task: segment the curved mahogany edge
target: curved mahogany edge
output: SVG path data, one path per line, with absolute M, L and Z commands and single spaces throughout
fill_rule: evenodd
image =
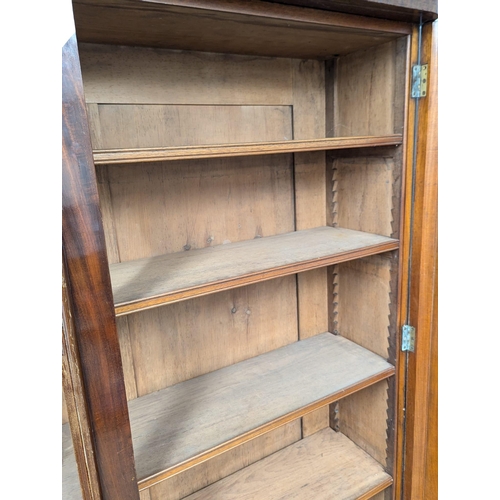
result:
M 131 434 L 122 369 L 102 223 L 99 205 L 90 138 L 84 102 L 82 80 L 76 38 L 75 34 L 62 49 L 63 158 L 62 179 L 62 238 L 72 312 L 82 372 L 84 396 L 88 410 L 88 422 L 92 431 L 94 451 L 103 500 L 139 500 L 135 471 Z
M 151 476 L 139 480 L 139 490 L 144 490 L 164 480 L 238 446 L 308 414 L 348 396 L 363 389 L 395 375 L 395 368 L 391 367 L 373 376 L 369 377 L 326 397 L 305 406 L 269 422 L 227 441 L 220 445 L 208 450 L 165 470 Z
M 185 300 L 260 282 L 332 265 L 399 249 L 399 241 L 395 240 L 337 254 L 319 259 L 290 264 L 225 280 L 211 282 L 192 288 L 174 291 L 167 294 L 154 296 L 134 301 L 115 304 L 115 313 L 117 317 Z

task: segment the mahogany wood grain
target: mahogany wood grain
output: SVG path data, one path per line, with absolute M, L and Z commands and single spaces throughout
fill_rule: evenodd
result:
M 365 148 L 377 146 L 391 146 L 400 145 L 402 141 L 401 135 L 350 137 L 303 140 L 297 139 L 272 143 L 268 142 L 260 143 L 182 147 L 103 150 L 94 150 L 94 157 L 95 164 L 133 163 L 170 160 L 221 157 L 232 157 L 254 155 L 304 152 L 356 148 Z
M 336 263 L 397 249 L 398 241 L 387 237 L 339 228 L 320 227 L 311 229 L 201 249 L 114 264 L 110 266 L 116 314 L 121 315 L 201 295 L 330 265 Z
M 63 359 L 62 368 L 63 396 L 65 393 L 64 403 L 67 410 L 67 421 L 71 421 L 69 425 L 71 437 L 63 438 L 63 443 L 70 444 L 74 443 L 70 450 L 63 446 L 63 497 L 68 499 L 76 497 L 91 500 L 101 500 L 101 496 L 95 455 L 94 454 L 91 430 L 88 412 L 88 408 L 85 398 L 85 391 L 73 317 L 70 295 L 67 279 L 67 271 L 63 264 L 62 284 L 63 326 L 62 335 Z M 79 481 L 68 481 L 68 477 L 78 477 Z M 68 467 L 73 470 L 67 471 Z
M 334 498 L 340 500 L 369 499 L 392 483 L 392 479 L 377 462 L 341 434 L 328 429 L 324 429 L 190 496 L 185 500 L 231 500 L 235 499 L 250 500 L 257 498 L 261 500 L 308 500 L 312 498 L 319 500 L 330 500 Z
M 85 42 L 170 48 L 174 49 L 268 56 L 293 57 L 304 59 L 328 59 L 337 54 L 347 53 L 381 43 L 410 32 L 409 24 L 391 21 L 275 4 L 253 0 L 247 1 L 180 1 L 136 2 L 132 4 L 122 0 L 96 3 L 92 0 L 74 2 L 75 19 L 79 40 Z
M 417 173 L 415 195 L 415 207 L 411 281 L 410 322 L 416 328 L 417 336 L 415 352 L 408 355 L 408 384 L 405 463 L 407 472 L 404 482 L 404 495 L 410 498 L 423 498 L 426 490 L 426 481 L 437 481 L 436 477 L 428 478 L 427 454 L 430 449 L 430 457 L 435 460 L 436 444 L 432 442 L 434 436 L 428 432 L 435 414 L 429 413 L 430 407 L 435 412 L 436 408 L 432 406 L 432 391 L 436 389 L 436 380 L 431 378 L 434 373 L 432 347 L 436 328 L 434 308 L 437 304 L 437 277 L 437 177 L 438 173 L 437 122 L 438 118 L 437 87 L 438 41 L 437 22 L 423 26 L 422 58 L 429 64 L 427 97 L 419 101 L 419 112 L 417 156 Z M 437 474 L 437 469 L 431 469 L 430 474 Z
M 102 496 L 103 500 L 138 500 L 132 445 L 119 348 L 114 315 L 110 280 L 105 247 L 89 133 L 83 97 L 83 89 L 76 40 L 74 36 L 63 46 L 63 135 L 62 218 L 63 234 L 62 238 L 75 330 L 88 410 L 89 425 L 92 431 L 94 451 Z
M 426 441 L 426 475 L 424 485 L 424 497 L 433 500 L 437 500 L 438 496 L 438 392 L 439 394 L 438 385 L 438 274 L 437 269 L 434 275 L 434 297 L 433 312 L 432 333 L 430 363 L 431 364 L 429 377 L 430 387 L 430 391 L 427 417 L 428 419 L 428 429 Z

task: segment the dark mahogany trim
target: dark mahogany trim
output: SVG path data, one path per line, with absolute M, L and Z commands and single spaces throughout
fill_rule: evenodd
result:
M 82 370 L 89 423 L 92 430 L 95 455 L 103 500 L 139 500 L 128 412 L 106 251 L 88 126 L 83 93 L 83 87 L 76 39 L 74 35 L 63 47 L 62 60 L 63 147 L 62 204 L 62 239 L 71 293 L 71 303 Z
M 332 11 L 399 21 L 410 22 L 419 22 L 421 11 L 424 22 L 436 20 L 438 16 L 438 0 L 264 0 L 274 3 L 278 3 Z
M 62 345 L 63 349 L 62 364 L 62 381 L 72 440 L 82 495 L 84 500 L 102 500 L 95 458 L 92 432 L 88 420 L 89 414 L 86 399 L 77 342 L 75 333 L 74 316 L 72 309 L 69 286 L 67 279 L 66 261 L 63 248 L 62 285 Z M 64 459 L 63 462 L 63 495 L 65 491 L 65 482 L 68 487 L 72 483 L 70 478 L 64 476 Z

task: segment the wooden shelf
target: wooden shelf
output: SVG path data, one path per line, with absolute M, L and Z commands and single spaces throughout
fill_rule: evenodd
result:
M 311 140 L 292 140 L 288 141 L 219 145 L 153 148 L 121 149 L 94 150 L 94 161 L 95 165 L 106 164 L 137 163 L 176 160 L 230 157 L 269 154 L 292 153 L 325 150 L 363 148 L 383 146 L 396 146 L 402 144 L 402 138 L 400 134 L 384 136 L 349 137 L 330 138 Z
M 319 227 L 279 235 L 176 253 L 114 264 L 110 268 L 116 315 L 118 316 L 194 297 L 329 265 L 397 249 L 399 245 L 397 240 L 378 235 L 340 228 Z
M 329 428 L 322 430 L 267 457 L 185 498 L 185 500 L 223 500 L 244 499 L 275 500 L 289 499 L 302 500 L 329 500 L 368 499 L 391 485 L 393 480 L 384 470 L 382 466 L 344 435 Z
M 168 477 L 226 451 L 328 404 L 395 374 L 395 368 L 379 356 L 342 337 L 327 332 L 244 361 L 130 401 L 129 407 L 136 467 L 140 489 L 148 487 Z M 71 453 L 67 453 L 66 473 L 71 472 Z M 73 466 L 73 476 L 77 472 Z
M 329 500 L 333 498 L 340 500 L 363 500 L 371 498 L 391 485 L 394 481 L 375 460 L 341 433 L 327 428 L 297 442 L 185 498 L 185 500 L 211 500 L 215 498 L 222 500 L 253 498 L 257 495 L 260 500 L 282 500 L 283 498 Z M 76 462 L 70 458 L 65 468 L 71 467 L 72 477 L 66 475 L 63 479 L 63 500 L 83 500 L 77 479 Z

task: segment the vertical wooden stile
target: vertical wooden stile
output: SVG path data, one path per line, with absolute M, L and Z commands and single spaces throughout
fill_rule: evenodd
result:
M 92 438 L 92 433 L 89 421 L 88 408 L 85 398 L 85 391 L 73 317 L 70 293 L 68 289 L 67 272 L 63 262 L 62 285 L 63 322 L 62 337 L 62 346 L 63 352 L 62 361 L 62 376 L 64 401 L 70 426 L 73 448 L 69 453 L 74 453 L 76 461 L 82 494 L 85 500 L 102 500 Z M 66 489 L 63 482 L 63 494 Z M 67 485 L 72 489 L 73 485 Z
M 92 443 L 103 500 L 139 500 L 138 492 L 120 352 L 118 343 L 108 265 L 106 255 L 91 146 L 83 95 L 83 90 L 76 39 L 74 35 L 63 48 L 63 174 L 62 178 L 63 194 L 63 241 L 65 265 L 67 269 L 67 281 L 70 285 L 72 310 L 85 393 L 84 397 L 88 410 L 88 420 L 92 435 Z M 75 421 L 70 415 L 70 423 Z
M 421 61 L 429 65 L 427 97 L 419 100 L 418 132 L 417 154 L 415 189 L 415 202 L 413 225 L 413 248 L 411 266 L 411 278 L 409 321 L 416 328 L 417 334 L 415 353 L 408 353 L 408 372 L 406 406 L 406 445 L 403 451 L 406 470 L 403 493 L 405 498 L 423 498 L 427 466 L 426 461 L 428 446 L 428 430 L 432 424 L 429 412 L 432 391 L 436 389 L 432 362 L 432 352 L 433 340 L 437 326 L 435 322 L 434 311 L 437 289 L 437 106 L 437 22 L 423 25 Z

